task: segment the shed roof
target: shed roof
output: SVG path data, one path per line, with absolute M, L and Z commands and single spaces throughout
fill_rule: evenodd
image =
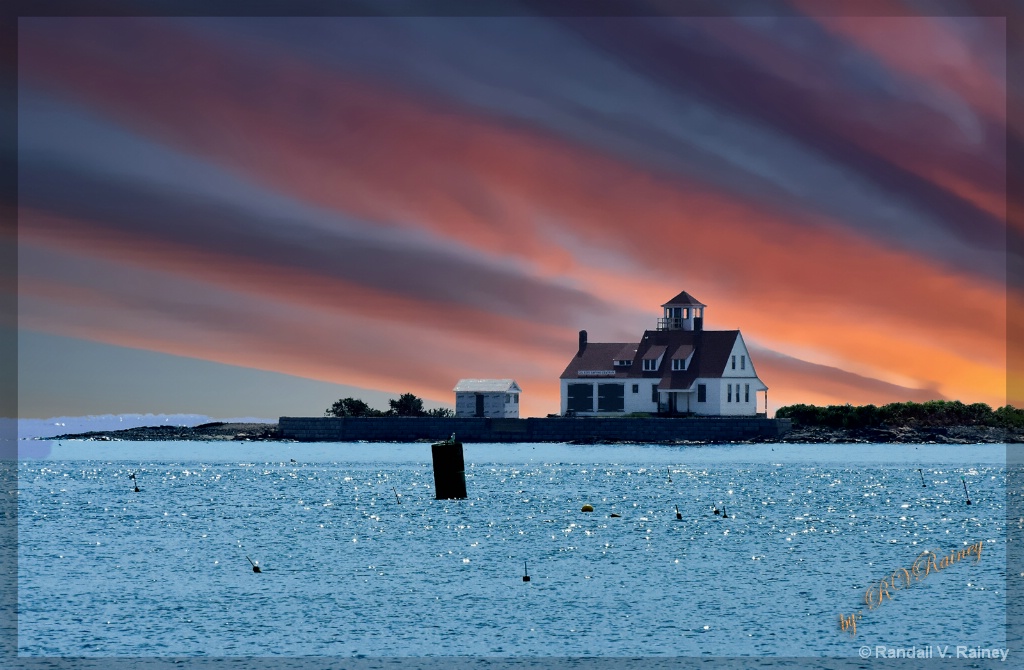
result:
M 667 345 L 656 345 L 649 347 L 642 357 L 645 360 L 656 360 L 662 356 L 667 351 Z
M 637 344 L 631 343 L 626 345 L 615 355 L 614 360 L 624 360 L 633 361 L 637 352 Z
M 508 393 L 513 392 L 520 393 L 522 390 L 514 379 L 460 379 L 453 390 L 456 392 L 495 392 Z

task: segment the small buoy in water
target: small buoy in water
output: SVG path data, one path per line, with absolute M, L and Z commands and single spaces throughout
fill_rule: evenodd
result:
M 713 508 L 713 511 L 714 515 L 719 515 L 720 513 L 720 512 L 715 505 Z
M 678 520 L 682 520 L 682 516 L 678 509 L 678 508 L 677 504 L 675 507 L 676 513 L 676 519 Z
M 621 518 L 621 515 L 616 513 L 613 513 L 609 515 L 611 518 Z
M 251 560 L 248 556 L 246 556 L 247 560 L 251 563 L 253 572 L 256 573 L 261 573 L 261 570 L 258 565 L 258 561 L 255 562 Z
M 581 509 L 581 512 L 593 512 L 594 510 L 593 506 L 589 504 L 584 504 Z
M 722 518 L 729 518 L 724 507 L 723 506 L 722 514 Z
M 531 580 L 530 576 L 528 575 L 527 564 L 525 560 L 524 562 L 524 575 L 522 579 L 523 582 L 530 582 Z
M 137 484 L 137 481 L 135 473 L 132 473 L 128 476 L 133 480 L 134 484 L 134 492 L 140 492 L 140 490 Z

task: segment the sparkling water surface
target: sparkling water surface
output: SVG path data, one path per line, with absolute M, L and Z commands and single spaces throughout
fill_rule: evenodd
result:
M 467 501 L 435 500 L 429 444 L 342 444 L 65 441 L 25 444 L 19 467 L 19 652 L 37 656 L 854 656 L 863 645 L 1005 647 L 1005 446 L 999 445 L 743 445 L 669 447 L 648 445 L 466 444 Z M 983 550 L 901 588 L 873 610 L 865 604 L 864 592 L 931 549 L 942 556 L 982 541 Z M 856 635 L 840 629 L 839 615 L 858 614 Z M 247 557 L 259 563 L 263 573 L 254 574 Z M 532 581 L 523 582 L 524 561 Z

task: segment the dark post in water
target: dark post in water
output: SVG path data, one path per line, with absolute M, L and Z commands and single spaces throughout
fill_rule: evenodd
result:
M 436 499 L 467 499 L 467 494 L 465 476 L 465 468 L 462 443 L 455 440 L 454 435 L 449 440 L 432 444 L 432 460 L 435 485 Z

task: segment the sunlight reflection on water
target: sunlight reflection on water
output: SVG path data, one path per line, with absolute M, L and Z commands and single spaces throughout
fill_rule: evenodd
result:
M 805 655 L 856 656 L 860 645 L 960 644 L 1005 647 L 1005 450 L 1001 445 L 961 447 L 900 445 L 744 445 L 713 447 L 522 445 L 466 445 L 468 501 L 434 501 L 429 445 L 378 444 L 76 443 L 55 444 L 48 459 L 25 458 L 19 465 L 19 652 L 31 655 L 365 655 L 592 656 Z M 865 590 L 928 549 L 946 553 L 981 540 L 985 543 L 981 560 L 959 563 L 900 592 L 871 612 L 863 601 Z M 862 611 L 855 638 L 839 630 L 838 616 Z M 967 477 L 973 505 L 964 505 L 961 477 Z M 254 574 L 246 557 L 259 561 L 262 573 Z M 141 492 L 134 493 L 129 473 L 136 473 Z M 525 560 L 532 581 L 521 581 Z

